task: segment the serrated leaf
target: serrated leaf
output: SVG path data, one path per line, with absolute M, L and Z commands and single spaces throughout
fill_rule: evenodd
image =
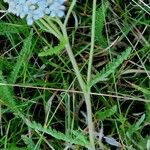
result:
M 15 83 L 16 81 L 21 68 L 23 65 L 28 63 L 28 60 L 30 56 L 32 49 L 31 50 L 32 42 L 32 32 L 30 32 L 30 34 L 25 40 L 23 44 L 22 50 L 21 51 L 19 55 L 16 63 L 14 67 L 12 72 L 11 73 L 9 80 L 9 83 Z
M 3 75 L 1 71 L 0 72 L 0 83 L 2 83 L 0 86 L 0 103 L 1 103 L 13 109 L 16 107 L 16 103 L 13 97 L 14 97 L 13 93 L 10 87 L 6 85 L 8 84 L 7 83 L 6 80 L 5 80 Z
M 112 108 L 104 110 L 105 111 L 97 111 L 95 115 L 96 115 L 96 118 L 102 121 L 109 117 L 110 117 L 116 113 L 117 111 L 117 106 L 116 105 L 112 107 Z
M 16 24 L 8 23 L 0 21 L 0 35 L 11 34 L 21 33 L 25 33 L 30 29 L 26 26 Z
M 145 119 L 145 114 L 143 114 L 137 122 L 131 126 L 127 132 L 127 134 L 130 138 L 131 135 L 139 130 L 141 125 Z
M 109 4 L 109 2 L 107 1 L 103 3 L 100 8 L 97 9 L 96 14 L 95 30 L 95 38 L 97 42 L 98 40 L 98 42 L 101 46 L 102 47 L 104 48 L 107 47 L 107 40 L 104 36 L 103 34 L 103 30 L 105 25 L 105 17 Z
M 28 150 L 33 150 L 35 147 L 35 143 L 32 141 L 33 140 L 25 135 L 22 135 L 21 137 L 24 142 L 27 146 Z
M 53 47 L 52 47 L 48 49 L 45 51 L 39 53 L 38 56 L 41 57 L 47 56 L 54 55 L 54 54 L 57 55 L 62 51 L 60 50 L 63 50 L 65 46 L 65 40 L 63 39 L 62 38 L 60 42 L 57 46 Z
M 56 130 L 51 128 L 52 127 L 46 128 L 42 126 L 42 125 L 35 122 L 31 122 L 28 120 L 26 120 L 26 124 L 31 128 L 35 130 L 39 130 L 38 131 L 46 133 L 52 136 L 58 140 L 62 140 L 69 143 L 74 144 L 80 145 L 85 147 L 89 148 L 89 142 L 86 137 L 82 135 L 82 137 L 83 138 L 76 136 L 80 134 L 75 134 L 75 130 L 74 133 L 74 137 L 73 137 L 70 135 L 65 135 L 64 133 L 57 131 Z
M 130 47 L 128 48 L 120 55 L 115 59 L 114 59 L 107 65 L 105 65 L 107 66 L 103 68 L 101 72 L 97 73 L 95 76 L 91 81 L 90 86 L 92 86 L 96 84 L 97 82 L 105 80 L 105 78 L 109 76 L 110 74 L 114 73 L 117 68 L 122 64 L 122 62 L 128 58 L 131 52 L 131 48 Z

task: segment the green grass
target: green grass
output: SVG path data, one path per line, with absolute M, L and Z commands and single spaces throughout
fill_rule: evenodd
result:
M 28 27 L 25 21 L 18 18 L 11 14 L 5 14 L 1 13 L 0 30 L 0 115 L 0 149 L 5 150 L 70 150 L 85 150 L 83 149 L 98 150 L 100 149 L 109 150 L 117 148 L 121 150 L 150 150 L 150 49 L 150 6 L 143 2 L 133 0 L 129 4 L 127 1 L 115 0 L 87 1 L 89 0 L 73 0 L 66 3 L 66 17 L 61 19 L 46 17 L 37 21 L 32 27 Z M 0 0 L 0 7 L 3 11 L 8 7 Z

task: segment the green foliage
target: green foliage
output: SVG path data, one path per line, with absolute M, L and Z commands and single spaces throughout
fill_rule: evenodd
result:
M 143 87 L 141 87 L 132 83 L 131 86 L 132 84 L 132 88 L 133 87 L 139 91 L 141 91 L 143 94 L 146 100 L 150 100 L 150 90 Z M 149 121 L 150 121 L 150 101 L 148 103 L 147 101 L 145 105 L 146 111 L 146 120 Z
M 134 123 L 134 124 L 130 126 L 126 132 L 126 134 L 128 138 L 131 143 L 135 144 L 135 146 L 139 149 L 143 149 L 144 148 L 145 150 L 146 146 L 147 145 L 143 145 L 143 142 L 147 139 L 142 138 L 141 135 L 141 130 L 143 126 L 142 124 L 144 124 L 145 116 L 146 118 L 145 114 L 143 114 L 138 121 Z M 141 137 L 139 141 L 138 140 L 139 137 Z M 138 141 L 138 145 L 137 143 Z
M 0 35 L 10 34 L 25 33 L 29 31 L 29 27 L 22 25 L 14 24 L 0 21 Z
M 133 87 L 139 91 L 140 91 L 144 94 L 150 97 L 150 90 L 147 89 L 134 84 L 131 84 L 132 86 Z
M 128 134 L 130 138 L 134 132 L 135 133 L 141 128 L 141 124 L 144 122 L 145 118 L 145 114 L 143 114 L 138 121 L 131 126 L 128 130 L 127 132 L 127 136 Z
M 6 59 L 2 57 L 0 57 L 0 70 L 3 71 L 10 71 L 12 68 L 12 63 L 13 65 L 12 61 L 11 63 Z
M 106 48 L 107 46 L 107 39 L 104 37 L 103 32 L 105 25 L 105 18 L 109 4 L 110 3 L 106 0 L 105 2 L 101 4 L 101 6 L 97 9 L 96 14 L 95 30 L 95 38 L 100 45 L 101 47 Z
M 7 84 L 7 83 L 4 78 L 1 71 L 0 72 L 0 84 L 1 82 L 0 87 L 0 101 L 1 105 L 5 105 L 12 109 L 15 109 L 16 107 L 15 99 L 12 97 L 14 97 L 13 93 L 11 89 Z
M 52 45 L 50 46 L 47 47 L 49 48 L 45 48 L 44 51 L 40 52 L 38 55 L 40 56 L 38 57 L 50 56 L 55 54 L 56 55 L 57 55 L 64 49 L 66 42 L 61 32 L 60 33 L 60 29 L 59 29 L 57 24 L 61 23 L 56 19 L 55 21 L 55 19 L 51 20 L 47 17 L 45 15 L 45 18 L 40 20 L 41 21 L 38 21 L 36 22 L 39 27 L 44 31 L 49 32 L 49 33 L 54 35 L 58 39 L 59 43 L 58 45 L 53 47 Z
M 117 111 L 117 106 L 116 105 L 112 107 L 112 108 L 104 110 L 105 111 L 97 111 L 95 115 L 97 119 L 98 119 L 102 121 L 114 115 Z
M 105 80 L 105 78 L 109 76 L 111 74 L 115 72 L 118 66 L 119 67 L 122 63 L 122 62 L 128 58 L 131 52 L 131 48 L 127 48 L 119 57 L 118 55 L 118 58 L 112 60 L 112 62 L 110 62 L 107 66 L 102 69 L 102 72 L 101 70 L 99 74 L 98 72 L 92 80 L 90 86 L 92 86 L 96 84 L 97 82 Z
M 14 67 L 12 72 L 11 73 L 9 80 L 9 83 L 15 83 L 18 77 L 20 72 L 23 71 L 20 69 L 24 66 L 22 65 L 26 66 L 28 63 L 29 59 L 31 55 L 32 50 L 31 45 L 32 47 L 31 43 L 32 45 L 32 34 L 34 33 L 30 32 L 30 34 L 24 41 L 22 49 L 17 59 L 17 61 Z
M 62 39 L 60 39 L 60 42 L 57 46 L 51 47 L 42 52 L 41 51 L 38 55 L 40 56 L 38 57 L 48 56 L 55 55 L 53 54 L 57 55 L 64 49 L 65 45 L 65 41 L 62 37 Z
M 86 107 L 84 94 L 77 80 L 77 76 L 81 76 L 86 84 L 87 82 L 87 74 L 89 58 L 92 54 L 88 51 L 91 44 L 94 54 L 94 58 L 89 75 L 91 82 L 86 86 L 87 90 L 90 94 L 89 98 L 92 106 L 93 117 L 95 141 L 96 150 L 101 149 L 122 149 L 145 150 L 147 145 L 149 145 L 150 102 L 150 84 L 149 79 L 150 67 L 149 62 L 150 46 L 150 27 L 146 4 L 136 1 L 110 1 L 106 0 L 100 1 L 85 0 L 75 1 L 68 2 L 66 10 L 66 16 L 60 19 L 56 18 L 51 19 L 47 16 L 40 20 L 37 20 L 32 27 L 28 27 L 23 20 L 10 14 L 5 14 L 1 13 L 0 30 L 0 95 L 0 149 L 13 150 L 56 149 L 74 149 L 78 150 L 89 149 L 90 145 L 89 136 L 90 131 L 87 124 L 88 117 L 86 115 Z M 80 71 L 78 75 L 74 72 L 72 60 L 68 56 L 68 47 L 73 50 L 73 54 L 72 58 L 75 58 Z M 0 0 L 0 10 L 6 10 L 8 5 L 2 0 Z M 110 58 L 107 65 L 101 70 L 98 70 L 108 61 L 104 58 Z M 112 42 L 110 50 L 106 51 L 109 41 Z M 95 24 L 95 39 L 91 37 L 91 33 L 93 33 Z M 94 17 L 91 13 L 96 14 L 96 21 L 91 23 Z M 121 147 L 117 147 L 117 142 L 121 142 Z M 128 49 L 121 54 L 119 50 Z M 127 47 L 131 47 L 135 50 L 133 52 Z M 63 93 L 67 93 L 68 97 L 64 97 Z M 80 114 L 81 110 L 83 113 L 84 117 Z M 60 53 L 64 49 L 65 53 Z M 122 62 L 127 59 L 127 63 Z M 59 132 L 58 129 L 64 129 Z M 116 59 L 112 59 L 113 55 Z M 116 147 L 112 147 L 113 143 Z M 75 7 L 72 6 L 76 3 Z M 31 28 L 33 32 L 30 32 Z M 39 122 L 40 124 L 34 122 Z
M 35 144 L 32 139 L 26 136 L 27 135 L 22 135 L 21 137 L 24 142 L 27 146 L 28 150 L 33 150 L 35 148 Z
M 3 150 L 30 150 L 32 149 L 23 148 L 25 147 L 20 148 L 18 147 L 14 144 L 9 144 L 11 145 L 7 148 L 0 149 Z
M 41 30 L 49 33 L 55 36 L 56 37 L 58 38 L 56 39 L 61 39 L 63 37 L 62 34 L 59 29 L 56 22 L 55 23 L 55 18 L 53 21 L 49 19 L 50 18 L 45 16 L 45 18 L 38 21 L 36 23 L 40 28 Z
M 146 113 L 146 119 L 149 123 L 150 119 L 150 95 L 148 92 L 148 94 L 144 94 L 145 99 L 148 100 L 149 100 L 149 102 L 145 103 Z
M 42 126 L 42 125 L 35 122 L 31 122 L 27 120 L 26 123 L 29 127 L 35 130 L 39 130 L 38 131 L 46 133 L 52 136 L 58 140 L 62 140 L 66 142 L 68 142 L 72 144 L 75 144 L 83 146 L 89 148 L 89 141 L 88 143 L 87 138 L 80 133 L 75 131 L 73 132 L 74 136 L 75 137 L 73 137 L 69 135 L 65 135 L 65 134 L 55 130 L 56 129 L 52 129 L 50 126 L 48 129 Z

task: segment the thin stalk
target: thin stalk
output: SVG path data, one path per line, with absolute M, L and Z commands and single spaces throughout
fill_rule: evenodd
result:
M 65 46 L 66 49 L 71 62 L 73 66 L 73 68 L 76 74 L 78 80 L 81 87 L 82 91 L 85 91 L 85 83 L 82 78 L 80 72 L 80 70 L 79 69 L 76 61 L 73 53 L 70 45 L 68 37 L 65 26 L 61 29 L 63 29 L 63 32 L 66 43 Z
M 76 75 L 81 88 L 83 92 L 86 104 L 87 112 L 88 124 L 89 132 L 89 136 L 91 148 L 93 150 L 95 150 L 94 137 L 94 128 L 92 118 L 92 114 L 91 103 L 89 90 L 88 92 L 85 84 L 85 83 L 82 78 L 81 74 L 76 61 L 70 45 L 66 29 L 66 28 L 64 25 L 63 27 L 61 26 L 63 31 L 64 37 L 66 41 L 66 43 L 65 47 L 71 62 Z
M 91 45 L 89 59 L 88 68 L 87 81 L 87 85 L 89 85 L 91 78 L 91 72 L 92 68 L 93 56 L 94 51 L 95 37 L 95 29 L 96 15 L 96 1 L 98 0 L 93 0 L 93 6 L 92 21 L 92 30 L 91 41 Z
M 71 62 L 76 75 L 81 88 L 82 89 L 86 104 L 87 112 L 88 124 L 89 132 L 89 136 L 91 148 L 91 150 L 95 150 L 94 137 L 94 127 L 92 119 L 92 108 L 91 104 L 90 91 L 88 87 L 83 80 L 79 69 L 70 45 L 67 33 L 66 28 L 68 21 L 69 18 L 73 8 L 75 6 L 76 2 L 76 0 L 73 0 L 71 5 L 69 9 L 65 19 L 64 24 L 62 24 L 62 22 L 60 20 L 56 19 L 56 21 L 59 25 L 60 26 L 64 36 L 66 43 L 65 47 L 68 54 L 69 58 Z M 96 0 L 94 0 L 93 5 L 92 25 L 92 31 L 91 48 L 90 53 L 89 70 L 88 72 L 89 76 L 88 78 L 90 79 L 91 77 L 91 70 L 92 62 L 94 47 L 95 29 L 95 20 L 96 4 Z M 89 81 L 86 83 L 90 82 L 90 80 Z
M 65 17 L 64 26 L 66 27 L 71 13 L 75 5 L 77 0 L 73 0 L 69 8 L 67 15 Z
M 91 150 L 95 150 L 95 146 L 94 139 L 95 139 L 94 134 L 94 126 L 92 118 L 92 111 L 91 107 L 92 109 L 91 100 L 90 93 L 88 92 L 84 92 L 85 102 L 86 102 L 87 116 L 88 123 L 89 135 L 90 142 L 91 146 Z
M 91 107 L 92 107 L 91 103 L 91 99 L 90 94 L 91 90 L 89 85 L 91 80 L 92 65 L 93 59 L 94 48 L 95 42 L 95 30 L 96 14 L 96 1 L 98 0 L 93 0 L 93 6 L 92 21 L 92 27 L 91 31 L 92 29 L 91 33 L 92 31 L 91 40 L 91 45 L 89 59 L 88 67 L 87 80 L 87 93 L 85 94 L 85 98 L 87 99 L 86 103 L 87 107 L 87 111 L 89 116 L 88 117 L 88 123 L 90 124 L 87 124 L 91 127 L 89 127 L 90 141 L 92 145 L 92 150 L 95 149 L 94 138 L 94 132 L 93 134 L 94 129 L 94 125 L 92 121 L 92 112 Z M 92 122 L 92 124 L 89 123 Z

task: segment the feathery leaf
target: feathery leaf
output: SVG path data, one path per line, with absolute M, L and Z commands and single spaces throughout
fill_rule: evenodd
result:
M 97 111 L 95 115 L 96 115 L 96 118 L 101 120 L 102 121 L 109 117 L 110 117 L 116 113 L 117 111 L 117 106 L 116 105 L 112 107 L 112 108 L 104 110 L 105 111 Z
M 53 47 L 50 48 L 45 51 L 41 52 L 38 54 L 40 58 L 41 57 L 48 56 L 56 54 L 54 55 L 56 55 L 60 53 L 62 49 L 63 50 L 65 46 L 65 40 L 63 39 L 61 39 L 59 44 L 57 46 Z
M 14 97 L 13 99 L 14 95 L 13 97 L 13 93 L 11 89 L 11 87 L 10 89 L 7 85 L 7 83 L 4 78 L 1 71 L 0 72 L 0 83 L 3 83 L 1 84 L 0 85 L 0 103 L 7 106 L 12 109 L 15 110 L 16 110 L 16 106 L 17 106 Z
M 30 32 L 30 34 L 25 40 L 23 44 L 23 47 L 19 55 L 16 63 L 14 67 L 12 72 L 11 73 L 10 80 L 9 78 L 9 83 L 15 83 L 17 79 L 19 73 L 21 69 L 21 68 L 23 65 L 28 63 L 28 60 L 31 54 L 32 48 L 31 50 L 32 40 L 32 32 Z
M 97 82 L 102 81 L 111 74 L 114 73 L 118 66 L 122 64 L 122 62 L 128 58 L 131 52 L 131 48 L 130 47 L 126 49 L 122 54 L 118 56 L 118 58 L 112 60 L 112 62 L 110 62 L 107 66 L 106 64 L 106 68 L 105 66 L 100 73 L 97 73 L 91 82 L 90 85 L 91 86 L 95 85 Z
M 0 21 L 0 35 L 11 34 L 21 33 L 25 33 L 30 29 L 26 26 L 16 24 L 8 23 Z
M 103 34 L 103 30 L 105 25 L 105 15 L 107 11 L 109 4 L 109 2 L 107 1 L 105 1 L 104 4 L 102 4 L 100 8 L 97 9 L 96 14 L 95 30 L 95 38 L 98 42 L 103 48 L 107 47 L 107 40 L 104 36 Z
M 52 127 L 46 128 L 45 128 L 40 124 L 35 122 L 31 122 L 28 120 L 26 120 L 26 124 L 31 128 L 35 130 L 39 130 L 38 131 L 46 133 L 50 135 L 59 140 L 64 140 L 62 141 L 68 142 L 72 144 L 75 144 L 87 147 L 88 149 L 89 147 L 89 142 L 88 142 L 86 137 L 84 135 L 80 136 L 78 135 L 82 133 L 78 133 L 80 132 L 75 133 L 76 131 L 73 132 L 74 136 L 75 137 L 73 137 L 69 135 L 65 135 L 65 134 L 55 130 L 55 129 L 50 128 Z

